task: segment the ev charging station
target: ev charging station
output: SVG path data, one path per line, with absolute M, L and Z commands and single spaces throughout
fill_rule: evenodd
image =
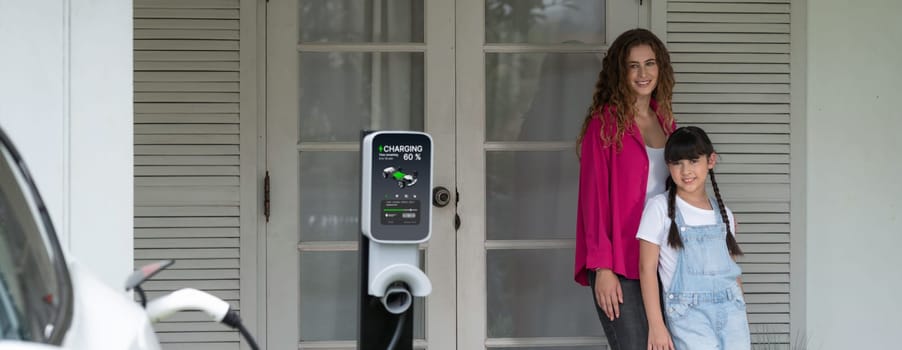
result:
M 427 133 L 407 131 L 363 131 L 361 146 L 361 209 L 360 216 L 361 232 L 359 244 L 360 278 L 359 333 L 358 350 L 413 350 L 413 298 L 431 294 L 432 285 L 425 273 L 419 269 L 419 244 L 429 240 L 431 233 L 433 148 L 431 138 Z

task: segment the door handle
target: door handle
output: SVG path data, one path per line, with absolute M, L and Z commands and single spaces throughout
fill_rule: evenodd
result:
M 450 191 L 446 188 L 442 186 L 438 186 L 433 189 L 432 193 L 433 201 L 433 205 L 440 208 L 446 206 L 450 203 L 451 199 L 451 195 Z

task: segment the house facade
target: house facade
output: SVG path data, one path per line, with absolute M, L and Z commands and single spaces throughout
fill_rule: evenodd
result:
M 133 204 L 133 255 L 111 258 L 140 265 L 162 259 L 177 259 L 176 264 L 147 285 L 152 297 L 183 286 L 208 290 L 236 306 L 266 349 L 354 349 L 356 336 L 358 143 L 360 129 L 426 130 L 436 140 L 434 184 L 456 191 L 454 205 L 434 209 L 432 240 L 421 247 L 422 266 L 433 281 L 433 295 L 417 302 L 416 347 L 432 349 L 599 349 L 606 344 L 587 290 L 571 279 L 578 161 L 573 147 L 606 47 L 622 30 L 649 27 L 668 45 L 676 74 L 674 112 L 680 125 L 698 125 L 709 132 L 722 158 L 717 168 L 720 187 L 739 224 L 739 241 L 746 253 L 741 262 L 753 342 L 760 348 L 789 348 L 806 343 L 811 348 L 837 349 L 883 345 L 900 322 L 876 310 L 901 311 L 888 294 L 846 305 L 840 295 L 859 290 L 839 277 L 891 290 L 901 283 L 881 264 L 891 249 L 846 239 L 847 232 L 862 229 L 879 242 L 899 242 L 893 211 L 902 191 L 888 175 L 899 171 L 898 144 L 885 132 L 901 125 L 891 102 L 901 49 L 890 44 L 902 30 L 893 20 L 902 10 L 896 2 L 875 0 L 853 6 L 839 1 L 767 0 L 393 1 L 135 0 L 128 11 L 133 38 L 130 58 L 114 54 L 113 61 L 133 64 L 133 111 L 129 109 L 131 144 L 115 141 L 133 156 L 133 197 L 113 194 L 111 203 Z M 159 337 L 168 349 L 241 349 L 240 336 L 188 311 L 157 325 Z M 65 174 L 78 162 L 77 143 L 56 144 L 64 171 L 59 208 L 63 222 L 77 206 L 82 180 Z M 64 106 L 77 99 L 66 92 L 83 61 L 70 59 L 71 72 L 64 69 L 59 111 L 51 110 L 49 119 L 65 135 L 85 124 Z M 864 147 L 836 143 L 848 130 L 848 113 L 874 111 L 857 117 L 880 127 Z M 99 234 L 72 224 L 66 232 L 74 255 L 103 257 L 95 247 L 74 243 L 124 235 L 106 230 Z M 90 4 L 72 0 L 60 12 L 64 19 L 90 12 Z M 63 21 L 61 32 L 77 34 L 92 24 Z M 835 184 L 861 172 L 868 182 L 846 187 Z M 37 134 L 36 128 L 19 122 L 19 134 Z M 865 154 L 883 163 L 853 164 Z M 876 40 L 858 40 L 860 26 Z M 62 48 L 79 46 L 63 34 Z M 37 163 L 49 158 L 32 150 Z M 73 51 L 61 50 L 62 57 L 78 57 Z M 122 128 L 95 132 L 122 134 Z M 42 186 L 58 184 L 51 175 Z
M 587 290 L 571 282 L 577 169 L 574 141 L 591 95 L 606 45 L 626 28 L 649 27 L 668 43 L 677 77 L 673 108 L 680 123 L 702 126 L 711 133 L 722 156 L 718 179 L 742 229 L 744 279 L 755 341 L 791 342 L 791 127 L 792 6 L 788 0 L 751 3 L 676 1 L 329 1 L 135 1 L 135 257 L 138 264 L 165 258 L 179 259 L 175 269 L 159 277 L 153 286 L 161 291 L 185 285 L 216 291 L 265 326 L 267 346 L 278 348 L 352 348 L 356 339 L 357 147 L 360 129 L 426 130 L 435 137 L 435 185 L 457 190 L 457 207 L 434 208 L 433 238 L 423 250 L 424 268 L 435 284 L 415 327 L 420 346 L 431 348 L 596 347 L 605 343 Z M 237 346 L 238 336 L 186 315 L 161 325 L 161 340 L 184 345 Z M 268 172 L 270 185 L 268 218 L 261 189 Z

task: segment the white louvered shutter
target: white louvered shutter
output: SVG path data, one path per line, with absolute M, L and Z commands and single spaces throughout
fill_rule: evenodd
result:
M 192 287 L 218 295 L 239 310 L 239 0 L 134 0 L 135 220 L 135 267 L 162 259 L 176 259 L 175 265 L 145 284 L 150 298 L 184 287 Z M 239 334 L 197 312 L 182 312 L 155 326 L 165 349 L 238 349 Z
M 708 132 L 722 157 L 717 169 L 717 179 L 726 203 L 736 214 L 739 241 L 746 254 L 741 260 L 753 343 L 790 344 L 790 212 L 790 7 L 789 0 L 747 0 L 735 1 L 713 0 L 669 0 L 667 8 L 667 38 L 676 74 L 674 108 L 679 124 L 700 126 Z

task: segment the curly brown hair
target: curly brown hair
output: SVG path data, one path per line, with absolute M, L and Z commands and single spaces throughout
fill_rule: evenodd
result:
M 622 145 L 622 137 L 626 130 L 632 127 L 637 111 L 635 107 L 635 102 L 637 98 L 629 85 L 627 76 L 628 72 L 627 61 L 631 48 L 641 45 L 649 45 L 655 54 L 658 67 L 658 80 L 652 97 L 658 104 L 657 113 L 664 118 L 665 133 L 670 133 L 669 129 L 674 120 L 672 109 L 672 98 L 675 81 L 669 53 L 663 42 L 649 30 L 639 28 L 627 31 L 618 36 L 608 49 L 603 60 L 602 69 L 599 73 L 592 100 L 592 104 L 589 108 L 581 129 L 577 143 L 577 151 L 585 135 L 590 121 L 597 115 L 602 116 L 602 109 L 606 106 L 612 107 L 616 123 L 616 133 L 608 136 L 604 131 L 604 123 L 609 122 L 604 118 L 600 118 L 603 124 L 602 132 L 599 136 L 606 145 L 615 144 L 619 150 Z

